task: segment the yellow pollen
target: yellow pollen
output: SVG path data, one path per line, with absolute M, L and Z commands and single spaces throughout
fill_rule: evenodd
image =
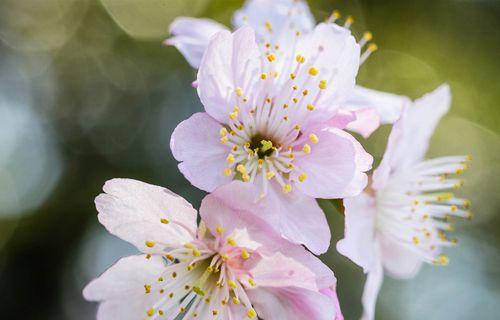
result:
M 375 44 L 373 43 L 369 45 L 368 48 L 369 51 L 373 52 L 377 50 L 378 50 L 378 46 Z
M 297 98 L 293 98 L 292 100 L 295 104 L 299 101 L 298 100 Z
M 254 279 L 253 278 L 249 278 L 248 281 L 249 284 L 254 287 L 256 286 L 256 283 Z
M 223 261 L 225 261 L 229 260 L 229 256 L 226 254 L 222 254 L 221 257 Z
M 298 131 L 299 129 L 300 131 L 301 127 L 300 125 L 296 125 L 295 124 L 294 129 Z
M 228 237 L 226 241 L 227 241 L 227 244 L 231 246 L 235 246 L 236 244 L 236 242 L 233 238 L 229 237 Z
M 307 108 L 309 111 L 313 111 L 314 110 L 314 106 L 311 104 L 307 104 Z
M 229 279 L 228 284 L 231 289 L 233 289 L 237 288 L 237 285 L 234 281 L 230 280 Z
M 238 111 L 235 111 L 229 114 L 229 118 L 232 120 L 236 119 L 238 116 Z
M 239 173 L 244 174 L 247 172 L 246 168 L 243 164 L 239 164 L 236 168 L 236 169 Z
M 352 16 L 349 16 L 346 18 L 346 22 L 344 22 L 348 25 L 350 25 L 354 22 L 354 18 Z
M 290 77 L 293 81 L 296 77 L 297 76 L 293 73 L 292 74 L 291 72 Z
M 267 31 L 271 32 L 273 31 L 271 23 L 268 21 L 265 22 L 265 27 L 267 30 Z
M 144 285 L 146 295 L 147 293 L 148 295 L 151 291 L 152 286 L 150 285 Z
M 240 300 L 236 297 L 233 297 L 232 300 L 233 304 L 238 305 L 240 304 Z
M 416 245 L 418 245 L 420 242 L 419 238 L 415 236 L 412 238 L 413 243 Z
M 301 93 L 305 96 L 309 95 L 308 94 L 308 90 L 306 89 Z
M 267 75 L 265 73 L 261 73 L 260 77 L 262 80 L 266 80 L 267 79 Z
M 212 313 L 214 316 L 218 315 L 218 310 L 213 310 Z
M 189 243 L 185 244 L 184 243 L 184 247 L 188 249 L 193 249 L 194 247 L 194 245 Z
M 309 75 L 313 76 L 317 76 L 319 74 L 319 70 L 317 68 L 313 67 L 312 67 L 310 68 L 309 69 Z
M 151 317 L 154 315 L 155 311 L 153 308 L 151 308 L 147 310 L 147 314 L 150 318 Z
M 318 83 L 320 84 L 318 85 L 321 90 L 325 90 L 327 87 L 327 82 L 326 80 L 322 80 Z
M 305 144 L 302 149 L 302 150 L 305 154 L 309 154 L 311 152 L 311 148 L 309 144 Z
M 267 56 L 267 60 L 270 62 L 272 62 L 276 60 L 276 56 L 273 54 L 268 54 Z
M 257 315 L 257 314 L 254 308 L 251 308 L 247 310 L 247 314 L 248 318 L 252 319 L 256 317 Z
M 201 252 L 196 248 L 194 249 L 193 249 L 192 253 L 194 257 L 198 257 L 201 256 Z
M 224 169 L 223 173 L 225 174 L 223 175 L 229 176 L 233 173 L 232 172 L 231 168 L 226 168 L 227 169 Z
M 242 249 L 241 252 L 241 257 L 245 260 L 249 259 L 250 257 L 250 253 L 247 253 L 249 252 L 245 249 Z
M 235 90 L 236 95 L 239 97 L 241 97 L 243 94 L 243 89 L 241 87 L 237 87 Z
M 311 142 L 315 143 L 315 144 L 319 142 L 319 138 L 314 133 L 310 133 L 312 134 L 309 134 L 309 138 Z
M 271 44 L 269 43 L 265 43 L 265 47 L 268 48 L 272 47 L 271 46 Z
M 154 247 L 156 243 L 153 241 L 146 241 L 145 244 L 147 247 L 152 248 Z
M 158 311 L 159 315 L 163 315 L 164 313 L 164 311 L 162 310 L 160 310 Z
M 285 184 L 282 189 L 282 192 L 286 194 L 287 193 L 291 192 L 292 188 L 290 184 Z
M 223 136 L 225 137 L 221 137 L 220 142 L 222 144 L 223 144 L 227 143 L 229 139 L 228 138 L 227 136 Z
M 219 234 L 221 234 L 225 232 L 225 228 L 221 227 L 223 226 L 219 226 L 216 228 L 216 232 Z
M 151 254 L 147 254 L 146 257 L 146 259 L 150 260 L 149 259 L 151 258 Z
M 301 55 L 297 55 L 296 57 L 296 61 L 301 64 L 305 63 L 305 57 Z
M 288 116 L 284 116 L 283 119 L 284 121 L 288 121 L 289 119 L 289 117 Z
M 220 130 L 220 136 L 223 137 L 227 135 L 228 133 L 227 129 L 224 127 L 223 126 Z
M 373 36 L 373 34 L 371 32 L 367 31 L 363 34 L 363 38 L 367 41 L 368 41 L 372 40 Z
M 233 163 L 234 163 L 235 159 L 233 154 L 229 154 L 226 159 L 228 161 L 226 162 Z
M 169 219 L 165 218 L 161 218 L 163 219 L 160 219 L 160 222 L 163 224 L 168 224 L 170 222 Z
M 267 179 L 270 180 L 275 176 L 275 172 L 271 171 L 268 171 L 266 174 Z
M 331 18 L 338 19 L 341 17 L 341 12 L 338 10 L 333 10 L 332 15 L 331 13 Z
M 305 173 L 302 173 L 298 178 L 299 182 L 304 182 L 306 180 L 307 176 Z
M 283 109 L 287 109 L 289 106 L 289 105 L 285 103 L 283 106 Z

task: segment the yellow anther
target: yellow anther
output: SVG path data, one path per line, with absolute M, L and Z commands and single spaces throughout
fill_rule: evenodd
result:
M 246 173 L 244 173 L 243 175 L 242 173 L 242 178 L 243 182 L 248 182 L 250 180 L 250 176 Z
M 245 260 L 249 259 L 250 258 L 250 254 L 246 249 L 242 249 L 241 252 L 241 257 Z
M 144 285 L 146 295 L 147 293 L 148 295 L 151 291 L 152 286 L 150 285 Z
M 439 265 L 445 266 L 449 264 L 449 258 L 445 255 L 440 255 L 437 260 Z
M 219 311 L 218 313 L 218 310 L 213 310 L 212 313 L 214 316 L 218 315 Z
M 216 228 L 216 232 L 219 234 L 221 234 L 225 232 L 225 228 L 221 227 L 223 226 L 219 226 Z
M 325 90 L 327 87 L 327 82 L 326 80 L 322 80 L 318 83 L 320 84 L 318 85 L 321 90 Z
M 243 89 L 241 87 L 237 87 L 235 90 L 236 95 L 239 97 L 241 97 L 243 94 Z
M 228 163 L 234 163 L 235 159 L 233 154 L 228 154 L 227 158 L 226 159 Z
M 300 125 L 296 125 L 295 124 L 294 129 L 298 131 L 299 129 L 300 131 L 301 127 Z
M 293 81 L 296 77 L 297 76 L 293 73 L 292 74 L 291 72 L 290 77 Z
M 309 75 L 313 76 L 317 76 L 319 74 L 319 70 L 315 67 L 310 67 L 308 72 L 309 74 Z
M 265 24 L 264 24 L 267 31 L 271 32 L 273 31 L 271 23 L 268 21 L 266 21 Z
M 249 278 L 248 281 L 249 284 L 254 287 L 256 286 L 256 283 L 254 279 L 253 278 Z
M 236 289 L 237 287 L 237 285 L 234 281 L 230 280 L 229 279 L 228 284 L 231 289 Z
M 346 19 L 345 25 L 346 24 L 348 26 L 349 26 L 354 22 L 354 18 L 352 16 L 348 16 Z
M 145 244 L 147 247 L 152 248 L 154 247 L 156 243 L 153 241 L 146 241 Z
M 159 310 L 158 312 L 160 316 L 164 315 L 164 311 L 163 310 Z
M 233 297 L 232 300 L 233 304 L 238 305 L 240 304 L 240 300 L 236 297 Z
M 298 178 L 299 182 L 303 182 L 307 179 L 307 175 L 304 173 L 302 173 Z
M 305 154 L 309 154 L 311 152 L 311 148 L 309 144 L 305 144 L 302 149 L 302 150 Z
M 194 257 L 198 257 L 201 256 L 201 252 L 196 248 L 195 247 L 192 251 L 192 253 Z
M 226 239 L 228 245 L 232 246 L 236 246 L 236 242 L 232 237 L 228 237 L 227 240 Z
M 415 236 L 413 236 L 412 240 L 415 245 L 418 245 L 420 242 L 419 238 Z
M 272 171 L 268 171 L 266 174 L 267 179 L 270 180 L 276 175 L 276 173 Z
M 155 311 L 153 308 L 151 308 L 147 310 L 147 314 L 150 318 L 151 317 L 154 315 Z
M 267 60 L 270 62 L 272 62 L 276 60 L 276 56 L 275 55 L 271 53 L 272 54 L 268 54 L 267 56 Z
M 338 10 L 333 10 L 332 15 L 331 13 L 331 18 L 338 19 L 341 17 L 341 12 Z
M 288 121 L 289 119 L 289 117 L 288 116 L 284 116 L 283 119 L 284 121 Z
M 267 75 L 265 73 L 261 73 L 260 77 L 262 80 L 266 80 L 267 79 Z
M 293 158 L 295 157 L 293 153 L 290 153 L 288 157 L 291 159 L 295 159 Z
M 163 224 L 168 224 L 170 222 L 169 219 L 165 218 L 161 218 L 163 219 L 160 219 L 160 222 Z
M 223 137 L 227 135 L 228 133 L 227 129 L 224 127 L 223 126 L 220 130 L 220 136 Z
M 286 194 L 287 193 L 291 192 L 292 188 L 290 184 L 285 184 L 282 189 L 282 192 Z
M 263 146 L 260 148 L 262 152 L 265 152 L 269 150 L 273 147 L 273 145 L 272 141 L 268 140 L 262 140 L 261 139 L 260 144 Z
M 297 98 L 293 98 L 292 100 L 294 104 L 295 102 L 295 105 L 298 101 L 298 99 Z
M 371 32 L 367 31 L 363 34 L 363 38 L 367 41 L 369 41 L 373 39 L 373 34 Z
M 369 51 L 373 52 L 377 50 L 378 50 L 378 46 L 374 43 L 373 43 L 369 45 L 368 48 Z
M 222 260 L 225 261 L 229 260 L 229 256 L 226 254 L 222 254 L 221 257 Z
M 450 208 L 451 212 L 456 212 L 458 209 L 459 208 L 455 205 L 452 205 Z
M 238 111 L 234 111 L 229 114 L 229 118 L 232 120 L 235 120 L 238 116 Z
M 227 169 L 224 169 L 223 173 L 225 174 L 223 175 L 230 176 L 231 176 L 232 172 L 231 168 L 226 168 Z
M 297 55 L 296 57 L 296 61 L 301 64 L 305 63 L 305 57 L 301 55 Z
M 247 172 L 246 168 L 243 164 L 239 164 L 236 168 L 236 169 L 239 173 L 244 174 Z
M 229 139 L 228 138 L 227 136 L 223 136 L 222 138 L 221 136 L 220 143 L 223 144 L 227 143 Z
M 315 144 L 319 142 L 319 138 L 314 133 L 310 133 L 312 134 L 309 134 L 309 138 L 311 142 L 315 143 Z
M 311 104 L 307 104 L 307 108 L 309 111 L 313 111 L 314 110 L 314 106 Z
M 151 254 L 147 254 L 145 258 L 149 260 L 151 258 Z
M 247 310 L 247 314 L 248 318 L 252 319 L 256 317 L 257 315 L 257 314 L 254 308 L 251 308 Z
M 188 244 L 184 244 L 184 248 L 191 249 L 195 248 L 194 247 L 194 245 L 190 243 L 186 243 Z

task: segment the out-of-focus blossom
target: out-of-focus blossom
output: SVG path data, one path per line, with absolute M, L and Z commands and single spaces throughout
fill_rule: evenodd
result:
M 384 270 L 390 275 L 396 278 L 411 278 L 417 273 L 423 262 L 439 265 L 446 265 L 449 259 L 441 254 L 442 248 L 455 245 L 456 241 L 447 239 L 445 231 L 453 231 L 448 221 L 450 216 L 470 218 L 471 214 L 467 209 L 470 203 L 466 200 L 457 198 L 448 189 L 458 188 L 463 184 L 462 180 L 453 177 L 468 168 L 470 156 L 451 156 L 425 160 L 430 138 L 441 117 L 448 111 L 451 101 L 450 90 L 447 84 L 419 99 L 403 111 L 401 118 L 394 124 L 382 162 L 373 175 L 373 181 L 369 190 L 356 197 L 345 199 L 345 238 L 337 244 L 338 251 L 362 267 L 368 275 L 362 300 L 364 308 L 363 319 L 374 319 L 375 303 L 383 278 Z
M 85 299 L 100 302 L 97 319 L 176 319 L 180 316 L 187 319 L 275 319 L 334 319 L 336 312 L 330 296 L 320 292 L 335 285 L 334 275 L 324 264 L 300 246 L 293 245 L 273 235 L 266 224 L 247 211 L 262 210 L 254 205 L 253 186 L 237 181 L 217 190 L 203 200 L 200 211 L 202 222 L 197 226 L 197 212 L 184 199 L 164 188 L 128 179 L 114 179 L 105 183 L 104 192 L 96 198 L 99 221 L 113 234 L 135 245 L 143 254 L 122 259 L 84 289 Z
M 359 194 L 367 184 L 366 171 L 371 168 L 372 158 L 352 136 L 342 130 L 345 125 L 337 111 L 353 88 L 359 60 L 359 46 L 347 30 L 332 24 L 319 24 L 312 33 L 302 36 L 296 34 L 294 42 L 280 48 L 280 54 L 270 52 L 262 54 L 255 39 L 254 32 L 250 27 L 242 27 L 233 34 L 227 31 L 220 32 L 212 39 L 202 61 L 198 74 L 198 93 L 207 113 L 197 113 L 177 126 L 172 136 L 171 147 L 174 157 L 180 162 L 179 169 L 193 185 L 208 192 L 235 179 L 254 184 L 259 191 L 257 200 L 277 204 L 274 214 L 258 214 L 285 237 L 292 242 L 305 244 L 313 253 L 324 253 L 329 247 L 330 233 L 327 221 L 314 198 L 339 198 Z
M 255 31 L 260 50 L 265 53 L 271 52 L 279 58 L 287 54 L 286 49 L 294 46 L 297 34 L 307 34 L 314 31 L 316 23 L 305 0 L 280 0 L 276 1 L 260 0 L 248 0 L 240 10 L 236 11 L 233 17 L 233 25 L 237 28 L 246 25 L 251 26 Z M 410 100 L 406 97 L 373 90 L 357 86 L 349 95 L 340 107 L 345 113 L 351 114 L 351 119 L 347 128 L 367 137 L 381 124 L 392 123 L 399 118 L 403 106 L 409 104 Z M 208 19 L 202 19 L 179 17 L 171 24 L 170 31 L 173 37 L 165 41 L 166 44 L 175 46 L 193 67 L 198 68 L 211 37 L 221 31 L 228 30 L 225 26 Z M 366 32 L 358 43 L 361 48 L 368 47 L 360 56 L 361 64 L 378 48 L 375 44 L 367 44 L 373 37 L 370 32 Z M 333 24 L 339 20 L 341 14 L 335 10 L 327 21 L 328 24 Z M 348 16 L 343 27 L 347 31 L 352 23 L 352 18 Z

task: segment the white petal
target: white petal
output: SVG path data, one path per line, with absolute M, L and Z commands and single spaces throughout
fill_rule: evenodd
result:
M 101 194 L 95 199 L 96 207 L 99 212 L 98 219 L 111 233 L 133 244 L 142 252 L 161 253 L 165 246 L 179 246 L 192 240 L 196 230 L 196 221 L 197 213 L 187 201 L 165 188 L 130 179 L 113 179 L 106 182 L 103 189 L 105 193 Z M 145 244 L 150 241 L 159 244 L 153 246 Z
M 170 26 L 170 32 L 173 37 L 166 40 L 164 44 L 175 46 L 184 56 L 190 65 L 195 68 L 198 68 L 203 56 L 203 55 L 207 48 L 210 40 L 216 33 L 227 29 L 226 27 L 210 19 L 202 19 L 186 17 L 179 17 L 174 20 Z
M 254 87 L 260 78 L 258 76 L 261 64 L 260 57 L 260 53 L 255 38 L 254 31 L 248 27 L 242 27 L 232 34 L 228 32 L 223 31 L 216 34 L 211 41 L 201 63 L 198 74 L 198 93 L 207 113 L 220 122 L 225 123 L 229 120 L 228 115 L 233 110 L 234 106 L 238 105 L 235 92 L 237 88 L 241 88 L 244 93 L 254 93 Z
M 315 24 L 314 18 L 310 11 L 306 1 L 302 0 L 248 0 L 240 10 L 236 11 L 233 17 L 233 24 L 238 28 L 247 24 L 253 28 L 256 32 L 257 36 L 260 40 L 266 39 L 274 42 L 281 35 L 285 32 L 293 32 L 297 31 L 304 32 L 311 31 Z M 271 33 L 266 25 L 266 21 L 272 29 Z
M 381 253 L 377 252 L 377 260 L 373 269 L 368 274 L 367 279 L 365 283 L 362 299 L 363 311 L 362 320 L 373 320 L 375 317 L 375 310 L 378 294 L 381 287 L 383 281 L 384 273 L 383 268 L 378 256 Z

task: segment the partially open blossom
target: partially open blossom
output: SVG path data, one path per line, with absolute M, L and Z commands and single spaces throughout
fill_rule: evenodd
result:
M 408 278 L 414 276 L 424 262 L 436 265 L 446 265 L 449 259 L 440 253 L 444 247 L 456 245 L 456 241 L 448 239 L 445 232 L 453 230 L 448 220 L 452 216 L 470 218 L 472 214 L 468 211 L 469 201 L 455 197 L 449 190 L 462 186 L 463 180 L 455 178 L 469 166 L 470 156 L 449 156 L 427 160 L 423 158 L 427 150 L 431 136 L 441 117 L 448 111 L 451 100 L 449 87 L 444 85 L 419 99 L 403 111 L 401 118 L 394 124 L 384 156 L 380 165 L 374 172 L 370 189 L 358 196 L 345 199 L 345 238 L 337 244 L 338 251 L 362 267 L 368 275 L 363 296 L 364 315 L 362 319 L 374 319 L 376 299 L 383 279 L 384 270 L 390 275 L 397 278 Z
M 312 32 L 315 28 L 316 23 L 305 0 L 247 0 L 243 8 L 236 11 L 233 17 L 233 25 L 237 28 L 247 25 L 255 30 L 259 49 L 264 53 L 271 52 L 279 58 L 295 45 L 297 34 L 305 35 Z M 377 91 L 357 86 L 348 96 L 338 108 L 344 113 L 353 115 L 346 125 L 348 129 L 359 133 L 365 137 L 369 136 L 380 124 L 391 123 L 398 119 L 403 106 L 411 102 L 407 97 Z M 172 37 L 166 40 L 166 44 L 175 46 L 186 58 L 193 67 L 198 68 L 204 52 L 208 46 L 210 38 L 221 31 L 228 30 L 225 26 L 209 19 L 200 19 L 184 17 L 179 17 L 169 26 Z M 362 64 L 373 51 L 377 50 L 377 46 L 371 42 L 373 35 L 369 32 L 365 32 L 358 43 L 360 48 L 365 48 L 362 54 L 358 53 Z M 329 25 L 338 23 L 342 20 L 339 12 L 336 9 L 325 23 Z M 354 21 L 352 17 L 347 16 L 343 25 L 336 25 L 337 28 L 343 28 L 349 34 L 349 28 Z
M 291 242 L 304 244 L 314 253 L 324 253 L 329 246 L 330 234 L 327 222 L 314 198 L 337 198 L 356 195 L 362 191 L 367 182 L 366 171 L 371 168 L 372 158 L 351 135 L 342 130 L 344 124 L 336 118 L 338 108 L 353 88 L 359 60 L 359 47 L 348 31 L 333 24 L 320 24 L 308 35 L 296 35 L 293 44 L 273 49 L 264 54 L 259 49 L 253 30 L 249 27 L 242 27 L 232 34 L 224 30 L 213 37 L 201 63 L 198 74 L 198 93 L 206 111 L 194 115 L 176 128 L 171 138 L 171 147 L 174 157 L 180 162 L 179 169 L 193 185 L 208 192 L 233 180 L 240 180 L 254 185 L 258 191 L 257 201 L 279 203 L 274 214 L 259 215 Z
M 219 189 L 204 199 L 200 210 L 201 222 L 197 227 L 197 212 L 184 199 L 164 188 L 129 179 L 114 179 L 107 182 L 104 187 L 105 193 L 96 197 L 99 221 L 113 234 L 135 245 L 144 254 L 123 258 L 84 288 L 84 298 L 100 302 L 97 319 L 101 320 L 172 319 L 259 319 L 270 320 L 293 319 L 318 319 L 331 320 L 337 315 L 330 296 L 321 292 L 326 289 L 335 286 L 335 279 L 332 272 L 316 258 L 302 247 L 293 245 L 273 235 L 266 224 L 247 211 L 268 210 L 254 205 L 251 185 L 235 182 Z

